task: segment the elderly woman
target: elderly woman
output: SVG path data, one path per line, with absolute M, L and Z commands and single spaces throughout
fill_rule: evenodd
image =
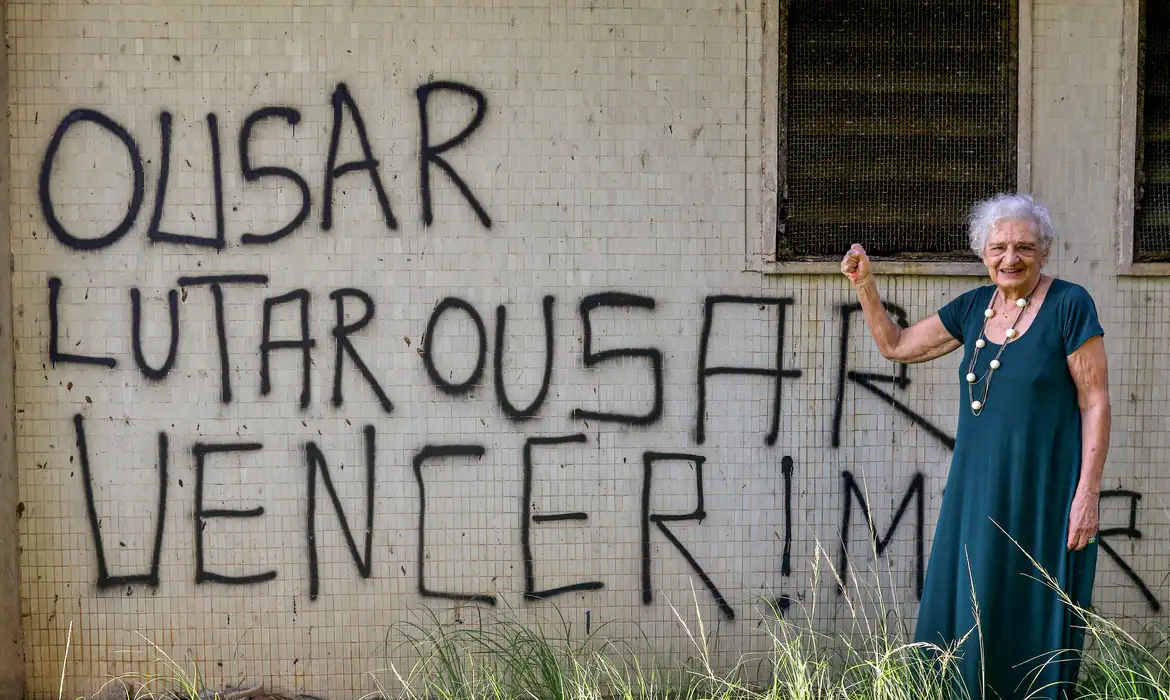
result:
M 934 314 L 904 329 L 892 322 L 881 303 L 872 265 L 861 245 L 853 245 L 840 266 L 855 288 L 871 335 L 884 358 L 904 363 L 923 363 L 961 349 L 957 437 L 926 574 L 914 639 L 948 648 L 959 645 L 961 682 L 970 698 L 1008 698 L 1072 698 L 1084 638 L 1072 613 L 1040 579 L 1030 555 L 1078 606 L 1089 606 L 1095 574 L 1099 492 L 1108 445 L 1111 417 L 1103 333 L 1092 297 L 1082 286 L 1042 274 L 1055 233 L 1047 211 L 1027 195 L 999 195 L 976 205 L 969 220 L 970 244 L 986 265 L 991 283 L 960 294 Z

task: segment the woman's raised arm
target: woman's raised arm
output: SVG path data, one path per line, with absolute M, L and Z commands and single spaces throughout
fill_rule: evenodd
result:
M 921 363 L 943 356 L 960 347 L 961 342 L 952 337 L 936 313 L 917 321 L 904 329 L 895 324 L 882 304 L 873 273 L 872 265 L 863 247 L 855 243 L 844 258 L 841 265 L 842 272 L 851 281 L 859 300 L 870 333 L 884 358 L 907 364 Z

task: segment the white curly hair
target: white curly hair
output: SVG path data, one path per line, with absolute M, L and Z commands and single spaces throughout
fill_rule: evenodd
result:
M 1044 249 L 1049 250 L 1056 234 L 1047 208 L 1035 202 L 1031 196 L 1026 194 L 998 194 L 975 204 L 968 219 L 968 234 L 971 249 L 981 258 L 989 236 L 996 223 L 1003 220 L 1017 220 L 1030 224 L 1036 232 Z

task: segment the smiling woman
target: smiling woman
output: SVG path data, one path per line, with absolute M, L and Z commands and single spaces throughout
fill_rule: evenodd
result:
M 1068 699 L 1078 673 L 1083 634 L 1059 596 L 1039 581 L 1038 563 L 1078 607 L 1090 606 L 1097 555 L 1098 502 L 1111 422 L 1103 332 L 1093 299 L 1082 286 L 1042 274 L 1055 234 L 1048 212 L 1026 195 L 999 195 L 976 205 L 970 219 L 970 245 L 983 259 L 992 283 L 961 294 L 934 314 L 903 329 L 892 322 L 882 305 L 871 264 L 862 246 L 854 244 L 840 266 L 855 288 L 872 335 L 884 357 L 904 363 L 924 362 L 964 348 L 958 378 L 961 390 L 957 438 L 925 579 L 915 639 L 959 651 L 961 697 Z

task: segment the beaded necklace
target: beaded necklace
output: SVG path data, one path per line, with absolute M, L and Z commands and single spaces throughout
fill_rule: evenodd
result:
M 993 307 L 996 296 L 999 292 L 998 287 L 993 293 L 987 307 L 984 312 L 984 321 L 981 327 L 980 335 L 975 344 L 976 348 L 972 356 L 966 377 L 971 408 L 973 415 L 979 416 L 986 404 L 991 382 L 994 372 L 1001 367 L 1000 357 L 1006 347 L 1017 335 L 1015 328 L 1030 302 L 1031 297 L 1039 286 L 1041 280 L 1039 278 L 1030 292 L 1024 297 L 1017 299 L 1016 304 L 1019 310 L 1016 317 L 1009 328 L 1005 330 L 1005 341 L 1000 346 L 995 358 L 990 361 L 987 373 L 981 378 L 974 374 L 980 350 L 986 346 L 985 335 L 987 323 L 994 315 Z M 976 384 L 982 384 L 982 393 L 979 399 L 975 399 L 973 389 Z

